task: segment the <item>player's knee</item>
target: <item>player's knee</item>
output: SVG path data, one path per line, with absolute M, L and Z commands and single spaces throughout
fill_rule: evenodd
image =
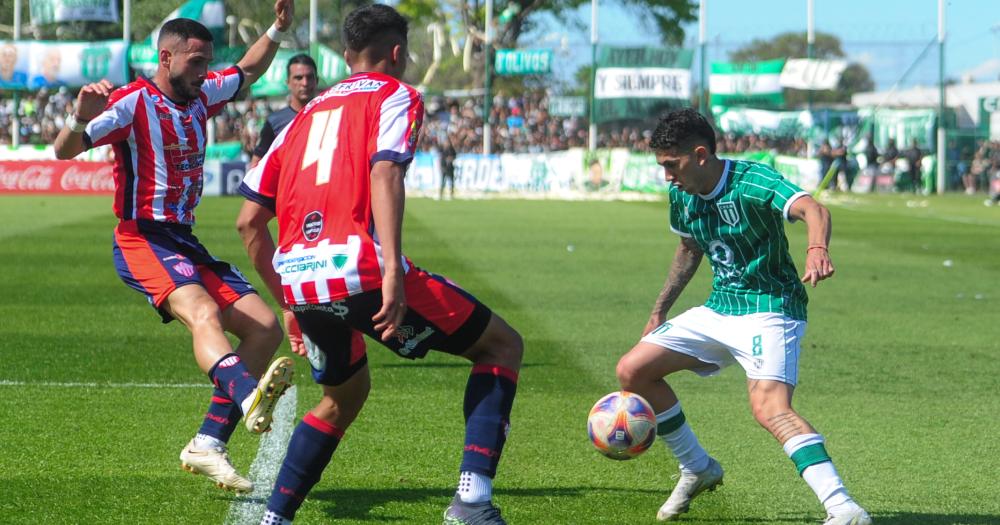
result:
M 487 330 L 476 344 L 465 356 L 475 363 L 481 363 L 499 365 L 518 372 L 523 359 L 524 345 L 522 337 L 517 331 L 498 318 L 499 322 L 490 324 Z
M 217 304 L 211 298 L 207 298 L 196 302 L 188 308 L 181 315 L 186 319 L 182 319 L 193 329 L 214 328 L 222 329 L 221 314 Z
M 283 341 L 284 335 L 282 328 L 276 317 L 272 315 L 270 318 L 263 321 L 259 333 L 265 347 L 270 349 L 272 354 Z
M 622 389 L 628 391 L 636 391 L 638 386 L 641 381 L 641 369 L 627 353 L 619 361 L 616 367 L 616 375 Z

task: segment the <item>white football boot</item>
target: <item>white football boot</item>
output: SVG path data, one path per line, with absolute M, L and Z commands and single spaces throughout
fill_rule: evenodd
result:
M 237 473 L 230 461 L 227 450 L 224 446 L 213 447 L 205 449 L 195 448 L 195 442 L 193 438 L 182 451 L 180 457 L 183 469 L 194 474 L 205 475 L 214 481 L 218 487 L 228 491 L 233 491 L 241 493 L 249 493 L 253 491 L 253 483 Z
M 268 431 L 271 425 L 272 415 L 279 399 L 291 385 L 294 362 L 288 357 L 280 357 L 273 362 L 262 376 L 255 391 L 255 398 L 249 409 L 244 416 L 244 423 L 250 432 L 259 434 Z
M 868 513 L 863 509 L 859 507 L 855 509 L 839 516 L 829 515 L 823 525 L 871 525 L 873 522 Z
M 682 471 L 679 479 L 670 496 L 660 508 L 657 514 L 657 521 L 671 521 L 689 510 L 690 502 L 703 491 L 714 491 L 716 487 L 722 484 L 724 472 L 721 466 L 714 458 L 710 458 L 710 462 L 707 468 L 699 473 L 686 473 Z

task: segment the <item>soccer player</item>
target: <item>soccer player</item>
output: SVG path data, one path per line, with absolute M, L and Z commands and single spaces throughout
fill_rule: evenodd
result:
M 276 136 L 295 116 L 316 94 L 318 81 L 316 64 L 308 54 L 298 54 L 289 59 L 286 67 L 288 91 L 290 96 L 288 106 L 268 116 L 260 134 L 258 142 L 253 151 L 253 155 L 249 164 L 250 168 L 256 166 L 270 147 Z
M 681 475 L 675 489 L 656 514 L 659 521 L 673 520 L 688 510 L 691 500 L 705 490 L 712 490 L 723 481 L 723 467 L 702 448 L 687 421 L 674 391 L 663 378 L 684 369 L 704 376 L 713 375 L 735 361 L 746 371 L 751 409 L 756 420 L 776 438 L 828 512 L 825 525 L 868 525 L 872 519 L 848 494 L 824 446 L 824 438 L 790 406 L 797 379 L 799 353 L 806 326 L 806 292 L 802 282 L 814 286 L 835 273 L 828 250 L 832 224 L 828 210 L 768 166 L 750 162 L 716 158 L 715 132 L 707 120 L 691 108 L 668 113 L 658 124 L 649 143 L 670 187 L 670 228 L 681 237 L 669 273 L 638 344 L 619 360 L 616 374 L 623 389 L 639 394 L 649 401 L 657 415 L 657 433 L 679 461 Z M 667 313 L 707 255 L 715 275 L 708 302 L 667 320 Z M 789 252 L 783 225 L 784 219 L 806 223 L 808 242 L 804 275 L 800 280 Z
M 213 59 L 212 34 L 195 20 L 179 18 L 164 23 L 158 37 L 159 68 L 152 79 L 142 78 L 116 90 L 107 79 L 81 88 L 75 115 L 70 115 L 55 142 L 56 157 L 67 160 L 90 148 L 110 143 L 115 152 L 115 214 L 120 221 L 114 231 L 113 254 L 118 275 L 127 285 L 144 294 L 165 323 L 177 318 L 191 331 L 196 362 L 216 386 L 201 428 L 180 454 L 183 469 L 207 476 L 223 489 L 252 492 L 252 483 L 237 473 L 229 460 L 226 444 L 243 415 L 247 429 L 256 434 L 268 430 L 278 397 L 288 388 L 292 374 L 292 360 L 284 356 L 267 365 L 282 340 L 282 331 L 273 312 L 234 266 L 214 258 L 193 234 L 194 212 L 202 192 L 207 120 L 266 71 L 278 48 L 279 33 L 290 27 L 293 15 L 292 0 L 276 0 L 274 25 L 251 47 L 237 65 L 220 71 L 207 71 Z M 224 332 L 233 333 L 240 341 L 235 352 Z
M 251 260 L 278 301 L 290 309 L 302 330 L 304 344 L 293 344 L 293 351 L 308 357 L 324 396 L 295 428 L 261 523 L 289 524 L 308 493 L 317 482 L 348 427 L 358 415 L 371 389 L 363 333 L 373 338 L 403 358 L 418 359 L 433 349 L 460 356 L 473 363 L 464 396 L 465 438 L 457 493 L 445 513 L 444 523 L 488 525 L 505 524 L 492 500 L 492 483 L 506 438 L 523 350 L 521 336 L 490 309 L 450 281 L 416 267 L 401 251 L 405 169 L 413 158 L 424 111 L 421 94 L 400 80 L 406 68 L 408 21 L 384 3 L 357 8 L 346 17 L 343 32 L 351 75 L 310 102 L 278 137 L 259 165 L 248 173 L 240 190 L 247 198 L 237 224 Z M 275 216 L 279 222 L 277 250 L 266 225 Z

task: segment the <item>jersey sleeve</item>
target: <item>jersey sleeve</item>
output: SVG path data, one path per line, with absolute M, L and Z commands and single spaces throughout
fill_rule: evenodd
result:
M 104 111 L 87 123 L 83 136 L 83 141 L 86 149 L 120 142 L 126 140 L 131 133 L 137 104 L 141 101 L 141 90 L 133 90 L 119 89 L 112 94 Z
M 209 118 L 220 112 L 226 103 L 234 99 L 243 85 L 244 75 L 241 69 L 236 65 L 223 70 L 209 72 L 201 88 L 202 92 L 205 97 L 204 101 Z
M 682 237 L 689 238 L 693 237 L 690 230 L 684 222 L 682 217 L 683 209 L 683 204 L 680 198 L 678 189 L 671 187 L 669 191 L 669 214 L 670 230 L 678 235 Z
M 397 89 L 380 103 L 379 114 L 379 123 L 375 131 L 375 152 L 370 159 L 371 164 L 383 160 L 387 160 L 402 164 L 407 164 L 413 159 L 424 114 L 423 100 L 417 91 L 401 83 Z
M 253 201 L 269 209 L 272 213 L 276 211 L 276 196 L 281 169 L 282 157 L 281 153 L 283 144 L 288 133 L 293 126 L 289 123 L 276 137 L 269 148 L 256 166 L 247 172 L 239 189 L 239 193 L 249 200 Z
M 762 177 L 749 187 L 748 194 L 756 201 L 766 204 L 769 209 L 779 213 L 787 220 L 792 221 L 789 215 L 790 206 L 799 198 L 809 194 L 776 172 L 769 177 Z

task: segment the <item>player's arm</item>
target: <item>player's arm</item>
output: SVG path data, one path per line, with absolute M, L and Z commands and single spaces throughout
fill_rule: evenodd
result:
M 704 253 L 693 238 L 682 237 L 675 253 L 667 279 L 657 299 L 646 326 L 643 331 L 644 336 L 659 326 L 665 321 L 668 312 L 698 269 Z
M 279 38 L 269 32 L 259 38 L 249 49 L 237 64 L 244 73 L 243 90 L 251 85 L 264 74 L 269 67 L 279 47 Z M 275 15 L 274 28 L 279 32 L 283 33 L 291 27 L 294 11 L 294 4 L 292 0 L 276 0 L 274 7 Z
M 831 216 L 828 209 L 810 196 L 806 195 L 796 199 L 789 208 L 788 216 L 790 220 L 802 220 L 807 226 L 808 243 L 804 276 L 801 279 L 803 283 L 810 283 L 814 288 L 819 281 L 832 277 L 835 271 L 828 250 L 832 229 Z
M 383 160 L 373 164 L 371 175 L 371 203 L 375 229 L 381 246 L 384 269 L 382 288 L 383 302 L 381 308 L 373 317 L 375 331 L 381 332 L 381 340 L 386 341 L 394 335 L 402 320 L 407 308 L 403 284 L 404 274 L 402 259 L 401 241 L 405 194 L 404 185 L 405 166 L 395 162 Z
M 272 261 L 276 247 L 273 238 L 267 225 L 275 216 L 271 210 L 254 201 L 246 200 L 243 204 L 237 218 L 236 226 L 250 260 L 271 294 L 282 309 L 284 321 L 292 350 L 297 354 L 305 356 L 306 352 L 296 320 L 285 302 L 280 277 L 273 268 Z
M 67 123 L 59 133 L 54 143 L 54 149 L 57 158 L 63 160 L 71 159 L 88 149 L 83 139 L 84 126 L 91 120 L 101 114 L 107 104 L 107 100 L 114 88 L 111 82 L 105 79 L 99 82 L 86 85 L 80 90 L 77 100 L 77 109 L 74 115 L 67 119 Z

